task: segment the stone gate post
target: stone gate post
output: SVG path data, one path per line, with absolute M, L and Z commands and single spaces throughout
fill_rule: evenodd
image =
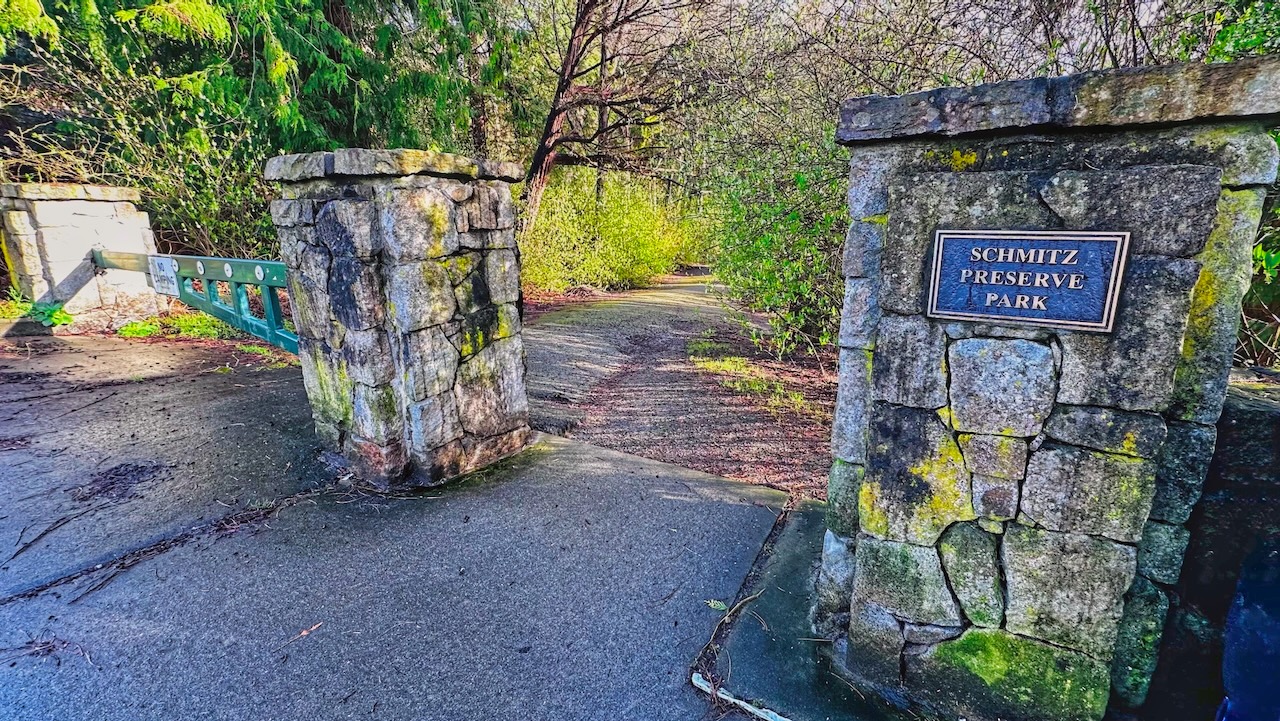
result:
M 1276 179 L 1278 149 L 1265 131 L 1280 119 L 1280 57 L 1236 63 L 1147 68 L 849 100 L 842 107 L 837 139 L 851 149 L 846 275 L 827 535 L 817 593 L 815 625 L 837 639 L 835 660 L 855 682 L 900 705 L 920 706 L 951 719 L 1100 720 L 1109 704 L 1121 710 L 1141 707 L 1155 666 L 1172 584 L 1176 583 L 1188 540 L 1185 524 L 1197 499 L 1211 454 L 1266 187 Z
M 282 183 L 282 197 L 270 207 L 290 277 L 290 301 L 299 339 L 303 376 L 319 436 L 330 449 L 343 453 L 361 476 L 376 483 L 435 484 L 486 465 L 524 448 L 530 436 L 521 333 L 519 267 L 509 183 L 522 176 L 519 167 L 427 151 L 347 149 L 272 158 L 266 165 L 266 178 Z

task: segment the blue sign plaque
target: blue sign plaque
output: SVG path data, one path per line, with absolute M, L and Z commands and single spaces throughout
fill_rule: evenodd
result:
M 1106 332 L 1111 332 L 1130 239 L 1128 232 L 1060 231 L 940 230 L 936 232 L 927 315 L 940 319 L 977 320 Z

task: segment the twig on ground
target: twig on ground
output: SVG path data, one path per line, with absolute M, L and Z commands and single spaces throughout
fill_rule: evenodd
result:
M 112 392 L 93 401 L 82 406 L 75 408 L 53 417 L 53 421 L 87 408 L 106 400 L 118 394 L 119 391 L 112 391 Z
M 290 644 L 309 635 L 323 625 L 323 621 L 317 623 L 308 629 L 303 630 L 280 646 L 274 649 L 273 653 L 281 650 Z

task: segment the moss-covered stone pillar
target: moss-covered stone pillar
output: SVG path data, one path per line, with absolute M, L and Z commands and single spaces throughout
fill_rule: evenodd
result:
M 266 178 L 282 184 L 282 197 L 270 208 L 290 277 L 289 297 L 298 334 L 304 381 L 320 439 L 331 449 L 342 453 L 361 476 L 378 484 L 432 485 L 484 466 L 524 448 L 530 435 L 521 331 L 519 263 L 514 234 L 515 219 L 509 183 L 522 175 L 516 166 L 427 151 L 346 149 L 337 151 L 275 157 L 266 164 Z
M 837 139 L 851 149 L 850 226 L 844 260 L 845 285 L 827 536 L 816 596 L 815 625 L 834 638 L 835 660 L 855 683 L 895 703 L 968 720 L 1090 720 L 1143 705 L 1189 533 L 1184 526 L 1198 497 L 1213 446 L 1266 186 L 1276 180 L 1277 148 L 1266 132 L 1280 117 L 1280 57 L 1225 65 L 1169 66 L 849 100 L 842 109 Z

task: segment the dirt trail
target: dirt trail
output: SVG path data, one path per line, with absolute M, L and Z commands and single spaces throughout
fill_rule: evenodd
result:
M 579 303 L 535 317 L 525 329 L 534 426 L 608 448 L 809 496 L 822 496 L 831 459 L 828 445 L 835 379 L 811 363 L 778 363 L 758 352 L 745 336 L 739 316 L 708 292 L 707 276 L 676 276 L 651 289 L 631 292 L 597 302 Z M 701 368 L 690 359 L 690 343 L 694 349 L 711 346 L 718 357 L 742 359 Z M 744 366 L 750 382 L 741 382 Z

